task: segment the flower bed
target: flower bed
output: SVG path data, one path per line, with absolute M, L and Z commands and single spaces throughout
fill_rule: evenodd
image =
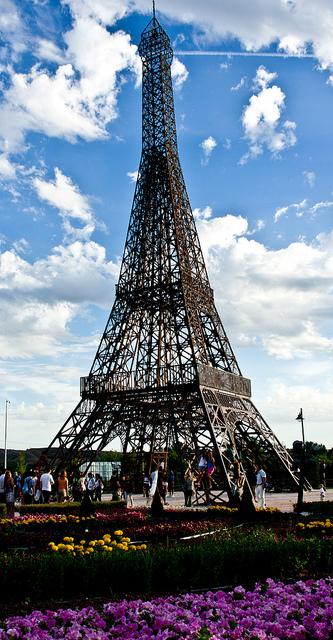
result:
M 268 579 L 265 585 L 257 585 L 253 591 L 247 591 L 241 586 L 228 593 L 222 591 L 204 593 L 200 595 L 188 594 L 176 597 L 158 598 L 148 601 L 139 600 L 115 602 L 105 605 L 101 613 L 91 607 L 76 611 L 70 609 L 44 612 L 35 611 L 29 615 L 9 618 L 0 632 L 0 640 L 37 640 L 62 639 L 75 640 L 82 637 L 91 640 L 150 640 L 154 638 L 162 640 L 223 640 L 327 640 L 333 635 L 333 579 L 300 581 L 295 584 L 285 584 Z
M 115 550 L 128 551 L 144 550 L 147 548 L 145 544 L 138 545 L 130 544 L 131 542 L 130 538 L 126 537 L 121 530 L 113 532 L 113 537 L 111 533 L 104 534 L 102 538 L 89 540 L 82 539 L 77 541 L 72 537 L 65 536 L 61 542 L 56 544 L 52 541 L 48 544 L 49 550 L 53 553 L 58 553 L 72 556 L 73 557 L 81 557 L 100 554 L 109 554 Z
M 0 554 L 0 590 L 3 602 L 24 599 L 28 593 L 31 601 L 61 597 L 66 598 L 90 596 L 104 596 L 110 593 L 124 594 L 177 593 L 189 589 L 205 589 L 227 585 L 243 584 L 249 586 L 268 577 L 279 579 L 296 579 L 300 577 L 320 577 L 331 574 L 333 567 L 333 539 L 327 537 L 304 539 L 294 536 L 279 538 L 273 532 L 263 528 L 244 531 L 237 529 L 210 536 L 168 545 L 148 545 L 147 550 L 130 553 L 118 553 L 117 549 L 112 553 L 103 556 L 99 554 L 78 555 L 43 552 L 32 553 L 19 551 Z
M 307 522 L 300 522 L 296 524 L 296 531 L 304 535 L 312 535 L 318 533 L 326 535 L 333 535 L 333 522 L 328 518 L 324 520 L 311 520 Z
M 45 548 L 51 539 L 60 540 L 63 535 L 69 536 L 78 534 L 93 537 L 97 535 L 101 535 L 111 527 L 120 527 L 125 529 L 127 534 L 133 539 L 139 541 L 161 542 L 212 531 L 225 527 L 225 523 L 230 523 L 230 510 L 225 510 L 215 513 L 179 511 L 167 512 L 166 517 L 161 520 L 156 520 L 152 518 L 147 510 L 120 510 L 108 514 L 98 512 L 93 516 L 81 518 L 77 515 L 69 514 L 33 514 L 16 517 L 12 519 L 6 518 L 0 519 L 0 549 L 20 547 L 40 549 Z

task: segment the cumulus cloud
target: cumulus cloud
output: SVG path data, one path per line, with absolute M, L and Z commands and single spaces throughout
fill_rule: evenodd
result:
M 294 242 L 284 248 L 275 250 L 269 249 L 263 244 L 248 237 L 248 223 L 244 217 L 229 214 L 222 217 L 213 217 L 197 220 L 197 227 L 218 305 L 228 332 L 228 326 L 236 342 L 260 345 L 270 355 L 282 359 L 309 357 L 314 354 L 331 350 L 333 338 L 326 320 L 331 316 L 333 281 L 333 233 L 319 235 L 311 244 L 304 241 Z
M 179 89 L 183 86 L 184 82 L 188 79 L 189 73 L 185 65 L 176 57 L 174 57 L 172 63 L 171 68 L 171 72 L 175 88 Z
M 207 136 L 209 137 L 207 138 L 200 143 L 200 147 L 202 148 L 203 152 L 203 157 L 202 162 L 203 164 L 207 164 L 213 151 L 217 145 L 217 144 L 216 140 L 211 136 Z
M 278 85 L 268 86 L 276 77 L 276 73 L 270 73 L 261 65 L 257 70 L 254 85 L 260 92 L 251 96 L 249 103 L 244 109 L 242 117 L 242 122 L 245 138 L 249 144 L 249 152 L 241 158 L 240 164 L 244 164 L 250 159 L 262 154 L 265 147 L 275 156 L 282 152 L 283 150 L 296 144 L 296 123 L 288 120 L 281 124 L 281 116 L 285 106 L 285 95 Z
M 102 306 L 111 304 L 112 290 L 119 271 L 119 264 L 106 260 L 105 248 L 94 242 L 81 242 L 77 241 L 65 247 L 61 245 L 55 247 L 48 257 L 31 263 L 21 257 L 14 251 L 4 251 L 0 256 L 0 286 L 2 302 L 0 313 L 0 351 L 3 357 L 29 357 L 37 355 L 51 356 L 66 351 L 66 344 L 74 339 L 70 332 L 70 323 L 84 311 L 85 307 L 91 304 Z
M 102 6 L 103 2 L 96 2 L 95 8 L 88 2 L 71 2 L 70 4 L 74 17 L 72 28 L 63 35 L 66 47 L 62 51 L 54 43 L 42 38 L 35 45 L 36 56 L 59 64 L 53 71 L 36 63 L 28 73 L 18 73 L 12 68 L 7 68 L 7 81 L 0 107 L 0 149 L 9 153 L 20 151 L 24 148 L 26 134 L 30 131 L 38 132 L 54 137 L 64 138 L 74 143 L 79 137 L 89 141 L 106 137 L 108 124 L 117 117 L 117 100 L 125 72 L 131 70 L 138 79 L 141 72 L 140 62 L 137 53 L 137 47 L 131 43 L 130 36 L 122 31 L 109 32 L 105 22 L 106 16 L 120 17 L 124 12 L 119 3 L 118 10 L 114 5 L 112 10 Z M 185 70 L 178 66 L 176 74 L 180 84 L 185 75 Z
M 193 211 L 193 215 L 196 221 L 197 220 L 206 220 L 211 218 L 213 213 L 212 209 L 210 206 L 206 206 L 204 209 L 196 208 Z
M 245 4 L 243 0 L 227 0 L 222 3 L 215 0 L 207 0 L 203 3 L 191 0 L 159 0 L 158 10 L 170 17 L 197 26 L 197 38 L 201 42 L 217 42 L 231 35 L 239 39 L 247 51 L 254 51 L 273 44 L 277 43 L 280 51 L 300 55 L 305 51 L 312 50 L 318 60 L 320 69 L 333 69 L 333 8 L 331 0 L 319 0 L 315 2 L 311 0 L 302 0 L 302 2 L 281 2 L 281 0 L 251 0 Z M 146 12 L 151 10 L 150 0 L 135 0 L 133 7 Z
M 55 181 L 48 181 L 37 178 L 33 178 L 33 185 L 40 199 L 45 201 L 58 209 L 62 218 L 65 231 L 67 235 L 85 238 L 89 238 L 95 227 L 95 221 L 87 197 L 81 194 L 77 186 L 73 184 L 70 178 L 62 174 L 61 169 L 55 168 Z M 70 219 L 75 219 L 80 221 L 84 226 L 78 229 L 72 226 Z

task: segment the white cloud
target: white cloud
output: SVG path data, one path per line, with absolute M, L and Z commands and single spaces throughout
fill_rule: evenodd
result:
M 272 355 L 282 359 L 292 359 L 296 357 L 305 358 L 309 358 L 314 351 L 322 351 L 328 354 L 333 353 L 333 338 L 329 338 L 324 336 L 319 333 L 313 322 L 308 320 L 300 322 L 300 332 L 296 335 L 286 340 L 285 336 L 281 335 L 273 334 L 266 336 L 263 340 L 263 345 L 269 355 Z
M 308 200 L 304 199 L 303 201 L 282 207 L 275 210 L 274 217 L 274 222 L 277 222 L 281 217 L 290 213 L 295 213 L 297 218 L 303 217 L 305 213 L 309 214 L 313 217 L 315 217 L 319 211 L 333 208 L 333 201 L 322 201 L 318 202 L 311 206 L 308 205 Z
M 37 355 L 54 356 L 67 350 L 67 344 L 79 340 L 70 334 L 70 324 L 73 319 L 81 315 L 89 304 L 110 307 L 113 291 L 113 284 L 118 275 L 119 267 L 117 263 L 107 262 L 104 248 L 92 241 L 84 243 L 77 241 L 67 246 L 56 246 L 48 257 L 31 263 L 18 256 L 14 251 L 6 251 L 0 254 L 0 286 L 2 302 L 0 313 L 0 349 L 1 357 L 29 357 Z
M 257 90 L 261 90 L 267 88 L 271 82 L 277 78 L 277 73 L 275 72 L 269 72 L 265 67 L 261 65 L 256 71 L 256 75 L 253 82 L 254 88 Z
M 260 409 L 268 422 L 278 434 L 281 440 L 290 446 L 293 441 L 301 439 L 301 432 L 299 424 L 295 420 L 300 407 L 302 407 L 305 418 L 305 436 L 307 440 L 323 443 L 331 447 L 332 418 L 333 404 L 333 381 L 327 376 L 329 372 L 323 368 L 323 373 L 314 379 L 316 368 L 315 363 L 311 362 L 311 374 L 312 380 L 308 381 L 302 379 L 307 370 L 303 363 L 295 381 L 288 382 L 277 379 L 270 379 L 267 384 L 258 386 L 256 393 L 260 402 Z M 288 361 L 288 370 L 292 369 L 292 365 Z M 326 380 L 326 384 L 323 384 L 323 376 Z
M 25 253 L 29 250 L 29 243 L 25 238 L 21 238 L 13 243 L 13 248 L 15 252 L 19 254 L 22 253 L 24 254 Z
M 239 82 L 236 85 L 232 86 L 230 90 L 234 92 L 234 91 L 238 91 L 246 85 L 247 76 L 243 76 Z
M 20 14 L 15 5 L 11 0 L 1 0 L 0 23 L 0 30 L 3 47 L 6 41 L 12 49 L 14 54 L 14 58 L 25 49 L 25 31 Z
M 245 217 L 229 215 L 197 220 L 197 227 L 215 294 L 226 329 L 230 328 L 235 341 L 242 335 L 240 342 L 260 345 L 267 353 L 281 359 L 309 357 L 332 348 L 333 338 L 330 324 L 326 321 L 331 317 L 333 281 L 333 233 L 320 235 L 310 244 L 304 241 L 295 242 L 281 249 L 269 250 L 262 243 L 248 238 L 248 225 Z
M 232 35 L 240 40 L 247 51 L 254 51 L 273 44 L 277 43 L 280 51 L 285 51 L 299 55 L 302 50 L 307 50 L 311 47 L 322 69 L 333 69 L 333 8 L 331 0 L 304 0 L 291 3 L 278 0 L 251 0 L 245 4 L 243 0 L 227 0 L 222 3 L 215 0 L 207 0 L 203 3 L 193 0 L 159 0 L 158 10 L 170 17 L 197 26 L 197 38 L 201 43 L 212 41 L 217 42 Z M 134 6 L 147 12 L 151 11 L 151 5 L 148 0 L 135 0 Z
M 316 175 L 314 171 L 303 171 L 303 175 L 304 175 L 306 181 L 310 187 L 313 187 L 315 183 L 316 179 Z
M 229 249 L 235 244 L 237 237 L 244 235 L 248 229 L 248 224 L 246 219 L 240 216 L 236 216 L 228 214 L 223 217 L 211 218 L 211 210 L 209 206 L 209 215 L 205 215 L 207 208 L 201 214 L 197 219 L 196 224 L 200 238 L 202 248 L 205 254 L 213 259 L 217 249 Z
M 16 171 L 14 165 L 10 162 L 5 154 L 0 154 L 0 177 L 1 177 L 5 179 L 11 179 L 15 177 L 16 173 Z
M 188 79 L 189 73 L 185 65 L 176 57 L 174 57 L 172 63 L 171 68 L 171 72 L 175 88 L 179 90 L 187 79 Z
M 287 215 L 290 211 L 294 211 L 296 214 L 296 216 L 300 217 L 303 215 L 308 203 L 306 198 L 304 200 L 298 203 L 296 203 L 276 209 L 274 216 L 274 222 L 277 222 L 282 216 Z
M 55 168 L 55 181 L 48 181 L 37 178 L 33 178 L 33 185 L 40 199 L 44 200 L 59 210 L 63 220 L 63 223 L 66 234 L 83 238 L 89 238 L 95 227 L 95 222 L 87 197 L 82 195 L 77 186 L 73 184 L 69 178 L 62 174 L 61 169 Z M 76 228 L 71 225 L 70 219 L 76 219 L 83 223 L 85 227 Z
M 312 216 L 314 216 L 318 213 L 317 212 L 323 209 L 331 209 L 333 206 L 333 202 L 331 201 L 321 201 L 312 206 L 309 210 Z
M 261 65 L 257 70 L 255 81 L 255 86 L 259 88 L 259 93 L 252 95 L 248 104 L 243 111 L 242 122 L 245 137 L 249 144 L 249 152 L 240 159 L 240 165 L 245 163 L 250 159 L 262 154 L 265 147 L 274 155 L 277 155 L 285 149 L 296 144 L 296 137 L 295 133 L 296 123 L 287 120 L 281 125 L 281 116 L 285 106 L 285 95 L 277 84 L 270 87 L 268 85 L 276 76 L 276 74 L 271 74 Z
M 0 148 L 8 153 L 14 153 L 23 149 L 26 134 L 30 131 L 39 132 L 49 136 L 64 138 L 72 142 L 82 138 L 89 141 L 107 136 L 107 125 L 117 117 L 117 99 L 124 73 L 129 70 L 139 77 L 141 73 L 141 65 L 137 53 L 137 47 L 131 43 L 130 36 L 122 31 L 109 32 L 99 16 L 118 16 L 122 13 L 120 3 L 118 9 L 114 6 L 112 10 L 102 6 L 103 2 L 97 2 L 95 7 L 86 2 L 71 2 L 75 14 L 72 29 L 63 35 L 67 48 L 62 51 L 52 42 L 41 39 L 35 43 L 36 53 L 42 58 L 60 63 L 53 73 L 39 64 L 26 73 L 18 73 L 8 67 L 8 88 L 4 91 L 0 111 Z M 178 82 L 185 78 L 185 71 L 179 63 L 177 74 Z
M 213 151 L 217 145 L 217 143 L 215 139 L 211 136 L 210 136 L 204 140 L 200 143 L 200 147 L 202 148 L 204 156 L 203 159 L 203 164 L 207 164 Z
M 137 169 L 136 171 L 132 172 L 127 172 L 127 175 L 133 183 L 136 183 L 138 178 L 139 173 Z
M 293 35 L 284 36 L 280 41 L 278 48 L 282 51 L 292 55 L 297 55 L 301 56 L 301 55 L 306 53 L 307 49 L 306 44 L 300 37 Z
M 211 218 L 213 212 L 211 207 L 207 205 L 204 209 L 196 208 L 193 211 L 193 215 L 195 220 L 207 220 Z
M 37 50 L 36 54 L 40 59 L 58 63 L 58 64 L 62 64 L 66 63 L 66 53 L 60 50 L 55 43 L 51 41 L 46 39 L 40 38 L 37 43 Z

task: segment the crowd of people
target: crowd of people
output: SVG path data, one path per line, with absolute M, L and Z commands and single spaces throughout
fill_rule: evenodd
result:
M 68 474 L 65 469 L 56 474 L 47 467 L 44 471 L 36 470 L 28 470 L 23 474 L 16 472 L 12 475 L 11 471 L 4 469 L 0 470 L 0 502 L 7 504 L 7 514 L 13 515 L 15 502 L 20 502 L 24 504 L 59 502 L 70 500 L 81 502 L 83 498 L 93 501 L 101 501 L 104 489 L 111 493 L 113 501 L 123 499 L 128 507 L 133 507 L 133 495 L 135 491 L 135 482 L 129 473 L 119 476 L 117 471 L 113 472 L 112 476 L 106 487 L 100 474 L 91 472 L 76 474 L 72 472 Z M 189 462 L 183 478 L 184 505 L 191 508 L 193 498 L 198 496 L 200 490 L 207 506 L 212 502 L 212 490 L 217 486 L 214 477 L 216 469 L 215 459 L 211 451 L 204 448 L 197 459 L 196 466 Z M 167 500 L 174 495 L 175 487 L 175 473 L 173 469 L 165 470 L 163 463 L 159 465 L 153 464 L 151 468 L 146 468 L 142 478 L 142 489 L 147 506 L 159 503 L 159 509 L 168 504 Z M 249 483 L 255 500 L 261 508 L 265 506 L 265 492 L 267 480 L 265 471 L 257 465 L 248 475 Z M 235 457 L 228 471 L 231 485 L 236 492 L 242 485 L 244 481 L 244 472 L 239 459 Z
M 28 470 L 24 473 L 15 472 L 12 474 L 10 470 L 0 469 L 0 503 L 5 503 L 7 507 L 7 514 L 13 515 L 15 502 L 23 504 L 46 504 L 51 501 L 62 502 L 69 500 L 81 501 L 85 491 L 94 501 L 101 501 L 104 487 L 102 477 L 97 472 L 94 476 L 92 473 L 76 475 L 73 473 L 67 474 L 66 470 L 62 470 L 59 474 L 55 475 L 49 467 L 42 471 L 38 469 L 32 470 Z

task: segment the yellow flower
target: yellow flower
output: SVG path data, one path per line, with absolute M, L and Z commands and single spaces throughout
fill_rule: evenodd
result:
M 82 545 L 86 544 L 86 541 L 84 540 L 80 540 L 80 544 Z
M 122 536 L 123 535 L 123 531 L 119 530 L 115 531 L 114 530 L 114 535 L 118 536 Z

